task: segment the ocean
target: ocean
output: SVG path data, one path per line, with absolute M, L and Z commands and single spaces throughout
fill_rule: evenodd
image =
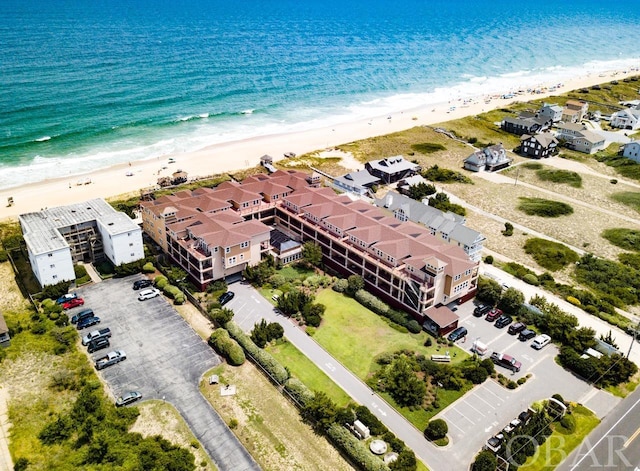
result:
M 256 136 L 318 127 L 377 116 L 422 105 L 566 79 L 581 74 L 640 66 L 640 1 L 606 3 L 593 0 L 518 2 L 501 0 L 253 0 L 222 1 L 218 0 L 4 0 L 0 13 L 0 189 L 57 177 L 66 177 L 117 164 L 200 149 L 208 145 Z

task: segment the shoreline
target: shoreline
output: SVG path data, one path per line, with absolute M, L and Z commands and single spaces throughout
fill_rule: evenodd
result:
M 416 107 L 385 115 L 313 129 L 254 137 L 212 145 L 193 152 L 174 154 L 112 166 L 85 174 L 51 179 L 0 190 L 0 220 L 16 219 L 19 214 L 36 211 L 46 207 L 55 207 L 98 197 L 107 198 L 138 192 L 145 188 L 157 186 L 157 178 L 170 175 L 179 169 L 187 172 L 190 179 L 249 168 L 259 164 L 260 157 L 265 154 L 271 155 L 275 161 L 282 160 L 286 152 L 294 152 L 299 155 L 315 151 L 319 151 L 362 139 L 398 132 L 418 126 L 430 125 L 475 115 L 517 102 L 539 99 L 639 74 L 637 68 L 623 70 L 610 70 L 597 75 L 589 73 L 564 80 L 562 87 L 555 83 L 544 83 L 534 87 L 524 86 L 522 91 L 504 90 L 503 94 L 513 95 L 504 99 L 499 94 L 485 95 Z M 13 197 L 14 205 L 9 207 L 7 203 L 9 197 Z M 169 163 L 170 157 L 175 163 Z

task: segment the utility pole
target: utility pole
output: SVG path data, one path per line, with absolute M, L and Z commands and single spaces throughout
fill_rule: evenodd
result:
M 626 356 L 627 358 L 628 359 L 630 355 L 632 347 L 637 338 L 638 334 L 640 330 L 640 322 L 639 320 L 638 324 L 632 333 L 632 338 L 630 346 Z

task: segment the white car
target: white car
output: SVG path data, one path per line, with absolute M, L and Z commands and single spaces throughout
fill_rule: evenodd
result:
M 151 288 L 149 289 L 145 289 L 140 292 L 138 296 L 138 300 L 141 301 L 151 299 L 160 295 L 161 294 L 159 290 L 155 288 Z
M 549 335 L 545 334 L 542 334 L 536 337 L 535 337 L 531 345 L 533 349 L 539 350 L 546 346 L 546 345 L 550 343 L 551 339 Z

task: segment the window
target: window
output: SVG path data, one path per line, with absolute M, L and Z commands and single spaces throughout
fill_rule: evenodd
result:
M 129 233 L 128 231 L 127 236 L 129 236 L 130 238 L 131 234 L 130 231 Z
M 132 246 L 135 244 L 131 243 L 129 245 L 130 247 L 134 247 Z
M 246 242 L 241 243 L 241 246 L 239 247 L 243 248 L 247 248 L 249 246 L 249 242 L 248 241 Z
M 454 277 L 454 281 L 457 281 L 461 279 L 461 275 L 459 274 Z
M 55 264 L 51 264 L 50 267 L 51 268 L 55 268 Z
M 131 253 L 130 256 L 133 257 L 136 255 L 133 253 Z
M 57 275 L 53 275 L 52 278 L 52 279 L 56 280 L 54 279 L 57 279 Z
M 226 247 L 225 249 L 225 253 L 227 254 L 230 253 L 231 249 L 230 251 L 230 247 Z
M 240 260 L 244 260 L 244 254 L 240 254 Z
M 230 257 L 228 260 L 228 265 L 232 265 L 236 263 L 236 257 L 234 256 L 235 257 Z
M 216 253 L 218 252 L 218 247 L 217 246 L 215 247 L 214 248 L 213 252 Z

